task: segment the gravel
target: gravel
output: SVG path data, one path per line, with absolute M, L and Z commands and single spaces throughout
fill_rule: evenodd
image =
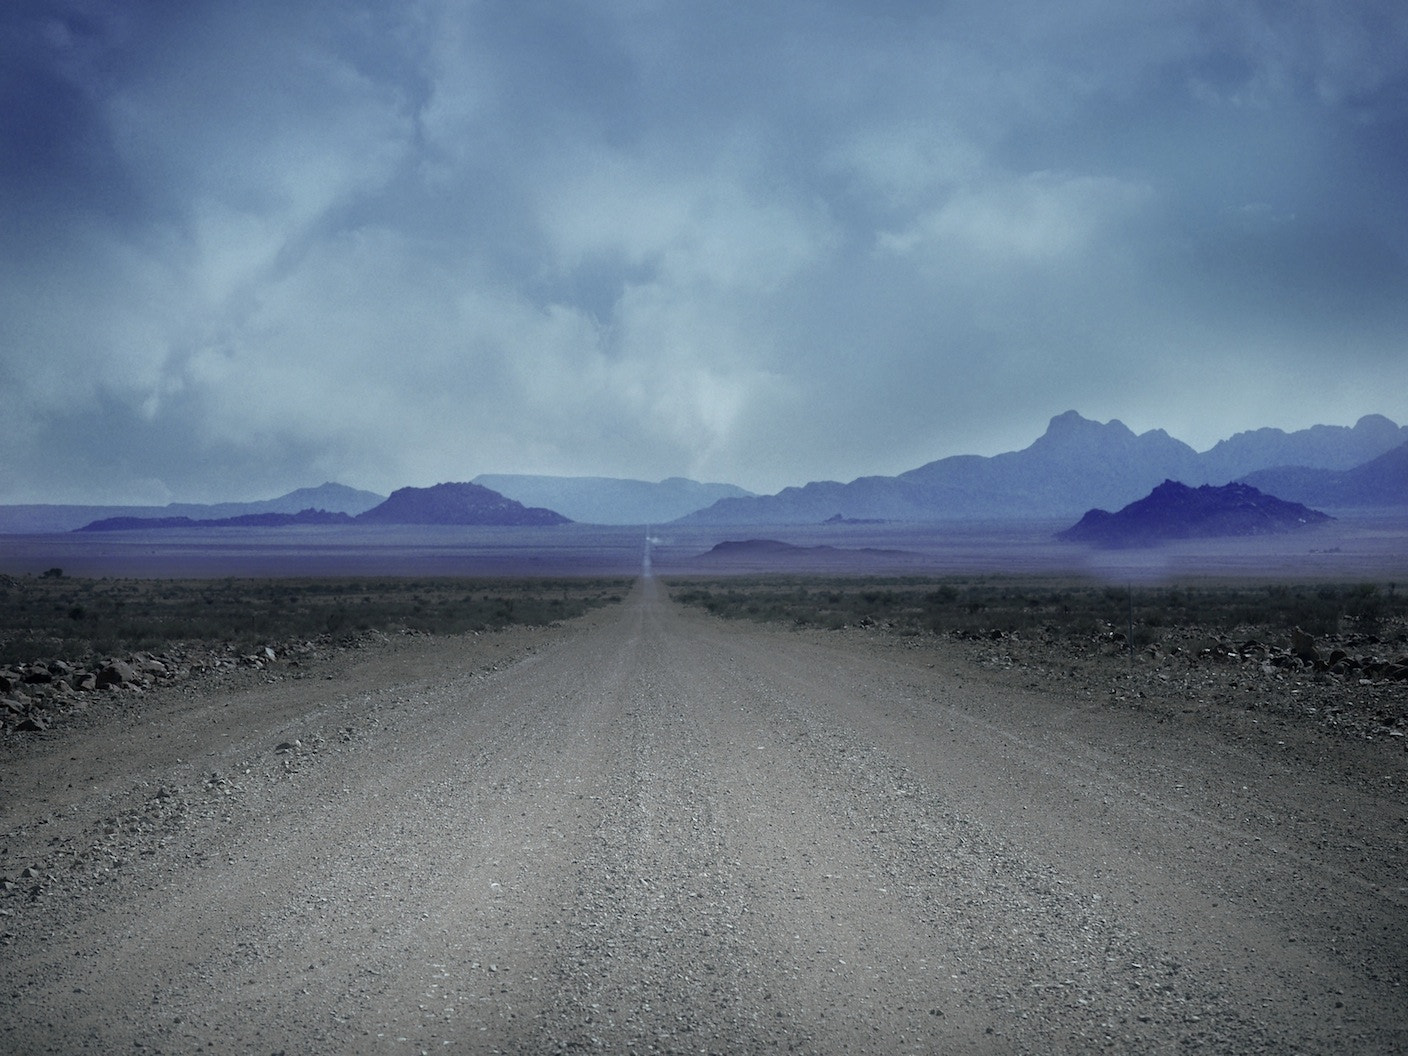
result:
M 135 707 L 0 741 L 0 1048 L 14 1052 L 1050 1052 L 1054 1051 L 1391 1052 L 1408 1050 L 1408 752 L 1391 736 L 1351 736 L 1291 712 L 1150 692 L 1158 673 L 1066 664 L 1033 646 L 797 631 L 721 621 L 671 604 L 661 583 L 645 579 L 625 603 L 558 628 L 449 639 L 389 639 L 279 672 L 152 690 Z

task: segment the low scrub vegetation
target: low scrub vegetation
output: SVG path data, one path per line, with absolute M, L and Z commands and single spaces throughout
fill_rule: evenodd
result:
M 975 635 L 1018 632 L 1077 638 L 1114 631 L 1124 635 L 1132 623 L 1136 644 L 1147 644 L 1161 628 L 1196 627 L 1227 634 L 1285 633 L 1296 626 L 1313 635 L 1378 634 L 1391 624 L 1400 628 L 1408 611 L 1408 597 L 1393 584 L 1357 584 L 1114 586 L 1022 577 L 824 579 L 817 577 L 770 576 L 745 579 L 671 581 L 671 597 L 727 618 L 745 618 L 818 628 L 882 625 L 904 633 Z
M 83 658 L 158 649 L 172 641 L 227 643 L 246 650 L 268 641 L 374 631 L 410 631 L 450 634 L 520 625 L 544 625 L 581 615 L 593 607 L 620 601 L 630 585 L 625 580 L 404 578 L 163 580 L 83 579 L 49 574 L 35 577 L 0 577 L 0 664 L 23 663 L 46 657 Z

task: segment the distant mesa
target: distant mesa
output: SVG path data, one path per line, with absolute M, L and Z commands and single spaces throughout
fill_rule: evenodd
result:
M 407 487 L 396 490 L 381 504 L 359 515 L 356 523 L 385 524 L 507 526 L 549 526 L 571 523 L 568 518 L 550 509 L 529 507 L 488 488 L 472 483 L 443 483 L 425 488 Z
M 1234 483 L 1219 487 L 1208 485 L 1193 488 L 1174 480 L 1166 480 L 1145 497 L 1113 513 L 1100 509 L 1089 510 L 1076 525 L 1056 534 L 1060 540 L 1089 543 L 1106 548 L 1144 547 L 1179 539 L 1218 538 L 1280 534 L 1322 525 L 1334 518 L 1303 505 L 1273 497 L 1247 484 Z
M 719 543 L 699 557 L 707 559 L 760 563 L 764 562 L 779 563 L 802 561 L 844 562 L 851 559 L 906 558 L 915 556 L 911 552 L 893 549 L 871 548 L 845 548 L 828 545 L 802 546 L 768 538 L 757 538 L 745 540 L 727 540 Z
M 234 517 L 200 519 L 183 516 L 153 518 L 126 516 L 98 519 L 75 530 L 82 532 L 99 532 L 170 528 L 281 527 L 300 525 L 351 525 L 355 520 L 347 513 L 310 508 L 296 513 L 263 513 L 239 515 Z
M 820 551 L 831 551 L 837 549 L 830 546 L 804 547 L 773 539 L 750 539 L 746 540 L 725 540 L 712 547 L 705 556 L 710 555 L 733 557 L 747 556 L 786 555 Z

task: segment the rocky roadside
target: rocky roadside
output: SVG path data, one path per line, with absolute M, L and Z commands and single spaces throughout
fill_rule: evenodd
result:
M 0 740 L 74 726 L 90 726 L 131 710 L 150 694 L 173 688 L 235 688 L 255 682 L 312 677 L 340 655 L 389 640 L 383 632 L 370 631 L 357 634 L 270 642 L 251 652 L 203 642 L 172 642 L 164 650 L 85 660 L 53 658 L 0 668 Z
M 1353 738 L 1396 740 L 1408 751 L 1408 626 L 1391 626 L 1376 634 L 1347 634 L 1317 638 L 1295 628 L 1278 640 L 1253 630 L 1231 635 L 1190 627 L 1162 629 L 1155 641 L 1130 651 L 1126 634 L 1111 626 L 1083 638 L 1040 632 L 954 632 L 944 638 L 960 646 L 977 666 L 991 672 L 1023 672 L 1123 706 L 1191 704 L 1267 713 Z M 233 688 L 256 682 L 313 677 L 342 655 L 388 641 L 388 635 L 376 631 L 270 643 L 250 653 L 207 643 L 174 643 L 161 651 L 83 661 L 57 658 L 0 668 L 0 741 L 73 725 L 89 726 L 133 709 L 149 694 L 172 687 Z M 919 641 L 901 629 L 873 623 L 859 629 L 893 636 L 912 645 Z
M 1273 719 L 1322 728 L 1332 734 L 1356 739 L 1397 741 L 1408 751 L 1408 640 L 1401 634 L 1393 641 L 1370 635 L 1341 635 L 1317 640 L 1296 629 L 1281 643 L 1183 629 L 1169 633 L 1130 656 L 1125 635 L 1111 630 L 1088 643 L 1084 657 L 1076 664 L 1112 704 L 1130 706 L 1146 703 L 1181 708 L 1191 706 L 1264 714 Z M 989 665 L 1018 664 L 1058 672 L 1062 657 L 1054 642 L 1006 639 L 999 649 L 979 650 L 979 661 Z
M 275 642 L 248 653 L 205 643 L 174 643 L 160 651 L 85 662 L 50 660 L 0 669 L 8 687 L 0 698 L 0 767 L 6 775 L 8 801 L 0 806 L 0 955 L 31 929 L 82 916 L 93 897 L 137 883 L 160 863 L 210 864 L 209 836 L 258 814 L 294 776 L 315 772 L 323 761 L 357 751 L 382 729 L 386 716 L 408 706 L 408 685 L 444 672 L 425 658 L 439 655 L 447 640 L 424 632 L 364 633 Z M 465 677 L 490 678 L 557 632 L 554 628 L 513 628 L 454 637 L 454 669 Z M 363 668 L 383 674 L 389 685 L 367 689 Z
M 216 690 L 234 691 L 301 678 L 322 677 L 347 650 L 367 648 L 386 636 L 371 632 L 359 635 L 270 643 L 251 653 L 206 643 L 177 641 L 161 651 L 85 660 L 51 659 L 0 668 L 0 752 L 15 759 L 54 751 L 54 743 L 86 731 L 112 731 L 115 745 L 123 732 L 136 728 L 151 714 L 158 717 L 170 701 Z M 58 891 L 86 891 L 116 878 L 130 864 L 156 854 L 194 819 L 226 815 L 250 772 L 243 766 L 238 773 L 209 772 L 183 781 L 144 782 L 106 804 L 102 817 L 89 817 L 80 834 L 36 836 L 40 829 L 60 829 L 48 812 L 23 809 L 11 817 L 19 826 L 3 833 L 5 845 L 0 851 L 7 867 L 0 872 L 0 916 L 12 925 L 18 904 L 38 902 Z M 279 745 L 275 755 L 284 769 L 320 750 L 321 743 Z M 0 946 L 14 939 L 13 930 L 0 929 Z
M 1316 638 L 1298 629 L 1276 636 L 1248 628 L 1232 635 L 1195 627 L 1162 628 L 1154 641 L 1130 651 L 1127 633 L 1109 626 L 1089 635 L 1075 638 L 1053 632 L 954 632 L 935 639 L 879 622 L 844 632 L 876 636 L 901 649 L 957 648 L 975 667 L 999 682 L 1056 690 L 1111 707 L 1149 711 L 1164 716 L 1197 712 L 1200 718 L 1227 726 L 1264 721 L 1298 726 L 1340 738 L 1397 745 L 1408 751 L 1408 625 L 1385 626 L 1378 634 L 1350 633 Z

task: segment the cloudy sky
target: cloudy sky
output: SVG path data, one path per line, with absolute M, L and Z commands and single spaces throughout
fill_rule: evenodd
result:
M 5 0 L 0 26 L 0 502 L 255 499 L 331 479 L 380 491 L 495 472 L 698 477 L 770 492 L 792 483 L 903 471 L 944 455 L 1024 448 L 1062 410 L 1167 431 L 1201 449 L 1243 428 L 1351 423 L 1367 412 L 1408 422 L 1408 11 L 1399 0 L 928 0 L 249 0 Z

